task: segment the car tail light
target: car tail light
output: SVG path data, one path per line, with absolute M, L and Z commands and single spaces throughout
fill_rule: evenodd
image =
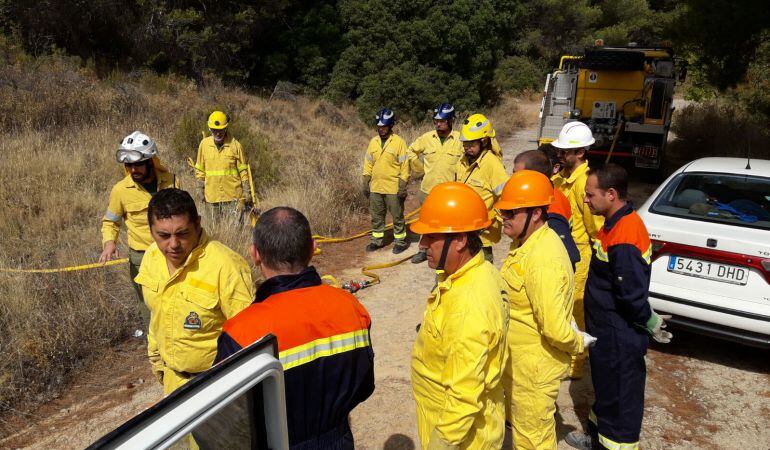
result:
M 748 255 L 706 248 L 662 241 L 656 240 L 651 240 L 652 261 L 657 260 L 661 256 L 669 254 L 728 264 L 737 265 L 754 269 L 761 273 L 769 285 L 770 283 L 770 259 L 763 259 Z

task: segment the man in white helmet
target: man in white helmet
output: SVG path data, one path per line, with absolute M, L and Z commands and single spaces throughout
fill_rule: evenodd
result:
M 149 201 L 154 194 L 160 190 L 178 186 L 175 175 L 171 173 L 159 162 L 157 145 L 154 140 L 139 131 L 135 131 L 123 139 L 116 155 L 117 161 L 123 164 L 126 176 L 112 187 L 108 207 L 102 220 L 102 233 L 103 251 L 98 260 L 103 263 L 120 257 L 117 246 L 121 222 L 125 222 L 128 235 L 128 250 L 130 274 L 133 286 L 140 303 L 140 310 L 145 330 L 149 323 L 149 311 L 144 303 L 141 288 L 134 280 L 138 273 L 145 251 L 153 241 L 150 232 L 147 213 Z
M 573 316 L 581 330 L 585 330 L 585 324 L 583 302 L 585 288 L 592 251 L 592 243 L 595 239 L 604 222 L 603 217 L 593 215 L 584 202 L 585 188 L 589 169 L 587 160 L 590 147 L 595 141 L 591 129 L 582 122 L 574 121 L 564 125 L 557 139 L 550 144 L 557 150 L 557 158 L 564 162 L 562 170 L 552 177 L 553 184 L 568 198 L 572 212 L 572 236 L 580 254 L 580 261 L 575 264 L 575 286 L 573 295 L 574 303 Z M 582 377 L 583 368 L 587 353 L 572 357 L 569 374 L 571 378 L 578 379 Z

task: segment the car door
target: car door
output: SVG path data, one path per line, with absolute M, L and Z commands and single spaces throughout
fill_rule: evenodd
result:
M 232 449 L 276 449 L 285 450 L 289 448 L 286 415 L 283 369 L 277 358 L 277 339 L 270 334 L 195 378 L 150 408 L 131 419 L 90 446 L 89 449 L 163 449 L 167 448 Z

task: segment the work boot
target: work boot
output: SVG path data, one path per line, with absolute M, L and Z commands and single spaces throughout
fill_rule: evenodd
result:
M 370 242 L 366 247 L 366 252 L 372 252 L 378 250 L 383 247 L 384 247 L 384 244 L 375 242 Z
M 423 262 L 427 260 L 427 251 L 425 250 L 420 250 L 419 252 L 412 257 L 411 262 L 414 264 L 418 264 Z
M 403 241 L 405 242 L 397 242 L 394 244 L 393 251 L 392 249 L 393 254 L 399 254 L 405 251 L 409 246 L 409 242 Z
M 575 431 L 571 432 L 567 434 L 565 438 L 565 442 L 572 447 L 581 450 L 588 450 L 599 449 L 600 447 L 597 439 L 592 436 L 581 431 Z

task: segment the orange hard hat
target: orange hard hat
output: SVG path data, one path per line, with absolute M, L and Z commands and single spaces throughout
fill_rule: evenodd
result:
M 423 203 L 418 220 L 410 225 L 410 229 L 415 233 L 419 234 L 442 233 L 458 233 L 486 229 L 491 223 L 487 208 L 481 197 L 468 185 L 458 182 L 445 182 L 433 187 Z
M 515 172 L 505 185 L 498 201 L 494 204 L 494 208 L 501 210 L 511 210 L 521 208 L 544 206 L 550 205 L 554 200 L 553 192 L 554 188 L 549 179 L 542 173 L 530 170 L 521 170 Z

